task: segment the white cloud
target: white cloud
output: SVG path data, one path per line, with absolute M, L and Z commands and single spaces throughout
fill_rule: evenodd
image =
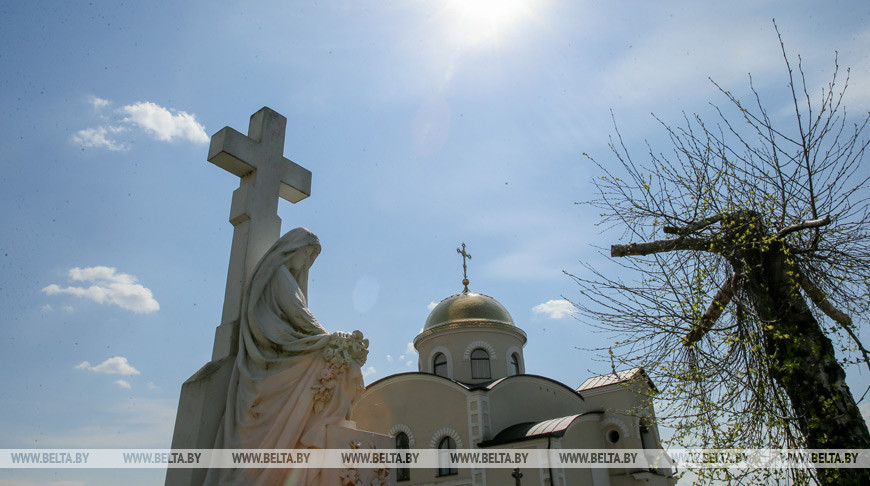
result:
M 377 372 L 375 367 L 373 366 L 369 366 L 362 371 L 362 375 L 365 379 L 366 378 L 376 373 Z
M 68 305 L 64 305 L 62 308 L 65 312 L 71 313 L 75 310 L 74 309 L 73 307 Z
M 119 379 L 113 382 L 122 388 L 128 389 L 132 389 L 130 383 L 122 379 Z
M 147 389 L 154 391 L 159 391 L 162 389 L 158 386 L 152 381 L 153 382 L 148 382 L 146 385 Z
M 53 310 L 53 308 L 48 304 L 47 304 L 43 306 L 42 305 L 41 312 L 45 313 L 52 312 Z
M 123 131 L 123 127 L 104 126 L 100 126 L 95 128 L 87 128 L 79 131 L 72 135 L 71 140 L 75 143 L 87 148 L 91 147 L 104 148 L 114 151 L 124 151 L 129 149 L 123 144 L 113 140 L 108 137 L 110 133 L 115 134 Z
M 157 139 L 163 141 L 171 141 L 176 138 L 187 140 L 196 143 L 207 143 L 210 139 L 205 132 L 203 125 L 197 122 L 195 116 L 183 111 L 171 111 L 152 102 L 141 102 L 125 106 L 120 110 L 128 115 L 122 122 L 135 124 Z
M 390 354 L 386 355 L 386 360 L 390 363 L 394 362 L 393 361 L 393 358 Z
M 109 150 L 118 151 L 129 150 L 128 146 L 116 140 L 114 135 L 135 128 L 141 129 L 150 136 L 158 140 L 170 142 L 177 139 L 184 140 L 199 144 L 206 143 L 209 139 L 202 124 L 197 121 L 195 115 L 183 111 L 165 108 L 154 103 L 145 101 L 127 105 L 116 111 L 114 123 L 109 123 L 80 130 L 71 136 L 71 141 L 84 147 L 104 148 Z M 112 102 L 95 96 L 90 96 L 88 101 L 93 107 L 95 111 L 100 111 Z
M 89 102 L 97 112 L 109 104 L 111 101 L 104 99 L 91 95 L 88 99 Z
M 141 373 L 127 362 L 127 358 L 118 356 L 109 358 L 98 365 L 92 366 L 87 360 L 75 366 L 76 369 L 83 369 L 98 373 L 109 374 L 116 374 L 128 376 L 133 375 L 138 375 Z
M 427 305 L 427 310 L 431 312 L 437 305 L 437 303 L 433 301 Z
M 569 301 L 562 299 L 558 300 L 551 300 L 533 307 L 533 312 L 541 314 L 545 314 L 552 319 L 560 319 L 568 315 L 574 314 L 576 312 L 576 308 Z
M 61 287 L 56 284 L 52 284 L 42 289 L 47 295 L 66 294 L 89 299 L 99 303 L 109 303 L 137 313 L 151 313 L 159 310 L 159 304 L 153 297 L 151 290 L 137 283 L 137 278 L 131 275 L 117 272 L 115 268 L 102 266 L 82 268 L 77 267 L 70 269 L 68 273 L 71 280 L 92 283 L 89 287 L 77 287 L 73 286 Z
M 405 366 L 413 366 L 413 361 L 406 358 L 411 358 L 418 353 L 414 347 L 413 342 L 408 342 L 402 355 L 401 354 L 398 358 L 399 361 L 405 361 Z

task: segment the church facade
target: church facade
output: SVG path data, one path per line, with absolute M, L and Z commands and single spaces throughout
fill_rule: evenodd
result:
M 515 323 L 503 305 L 491 297 L 468 289 L 468 280 L 463 280 L 464 290 L 441 301 L 430 313 L 421 332 L 413 341 L 419 355 L 418 371 L 388 376 L 369 385 L 352 412 L 358 428 L 391 436 L 397 449 L 601 449 L 617 451 L 621 449 L 661 449 L 651 398 L 656 392 L 655 386 L 640 368 L 590 378 L 575 388 L 546 377 L 526 374 L 523 348 L 528 337 Z M 448 465 L 434 469 L 395 469 L 393 478 L 400 485 L 485 485 L 489 484 L 556 485 L 674 485 L 670 469 L 606 468 L 593 469 L 552 467 L 531 469 L 452 467 Z

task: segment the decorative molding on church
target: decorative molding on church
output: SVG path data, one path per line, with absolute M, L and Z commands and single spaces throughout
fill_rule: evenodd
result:
M 437 431 L 432 437 L 430 441 L 429 448 L 432 449 L 436 449 L 438 446 L 440 441 L 446 436 L 450 436 L 454 440 L 457 449 L 464 449 L 461 439 L 460 435 L 453 429 L 449 427 L 443 427 Z
M 443 324 L 423 331 L 414 338 L 415 345 L 420 342 L 425 338 L 437 333 L 454 330 L 471 331 L 478 329 L 482 329 L 488 332 L 499 332 L 508 334 L 514 336 L 518 336 L 524 345 L 527 340 L 527 336 L 525 332 L 515 325 L 489 321 L 480 321 L 476 319 L 470 319 L 466 320 L 458 320 L 447 324 Z
M 485 341 L 478 340 L 469 344 L 466 348 L 463 355 L 463 361 L 470 361 L 470 356 L 472 352 L 476 349 L 481 348 L 487 351 L 489 355 L 489 359 L 493 361 L 497 360 L 497 356 L 495 351 L 492 345 Z
M 626 423 L 622 420 L 615 417 L 611 416 L 603 419 L 600 424 L 600 427 L 602 431 L 609 427 L 613 426 L 617 427 L 624 438 L 631 437 L 630 430 Z
M 468 396 L 467 403 L 469 432 L 469 439 L 471 444 L 476 444 L 486 439 L 491 439 L 491 433 L 490 401 L 488 395 L 478 392 Z M 486 468 L 472 468 L 472 486 L 486 486 L 487 482 Z
M 486 468 L 477 468 L 472 470 L 472 486 L 486 486 Z
M 481 393 L 476 393 L 468 396 L 467 401 L 469 431 L 469 437 L 472 445 L 491 438 L 490 398 L 486 395 Z
M 395 437 L 398 433 L 403 432 L 407 435 L 409 441 L 409 445 L 412 449 L 416 445 L 415 442 L 414 435 L 410 427 L 404 424 L 395 424 L 390 430 L 388 434 L 391 437 Z
M 562 486 L 566 484 L 565 470 L 561 467 L 553 467 L 549 468 L 540 468 L 540 478 L 541 484 L 550 484 L 554 486 Z M 554 437 L 550 440 L 549 448 L 552 449 L 558 450 L 562 449 L 562 439 Z

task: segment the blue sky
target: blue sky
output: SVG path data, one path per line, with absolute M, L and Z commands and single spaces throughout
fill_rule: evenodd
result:
M 328 330 L 362 330 L 371 341 L 367 381 L 416 368 L 417 357 L 407 346 L 422 327 L 430 304 L 461 290 L 461 260 L 454 250 L 462 241 L 468 244 L 470 287 L 500 300 L 530 337 L 525 352 L 528 372 L 549 376 L 574 386 L 593 374 L 609 372 L 609 363 L 582 349 L 609 341 L 547 302 L 575 297 L 575 286 L 561 271 L 581 272 L 580 262 L 607 265 L 596 248 L 616 242 L 621 233 L 596 228 L 596 211 L 573 203 L 590 198 L 595 172 L 582 153 L 607 161 L 612 110 L 631 145 L 666 146 L 650 112 L 678 124 L 681 111 L 709 112 L 708 101 L 723 102 L 708 77 L 737 93 L 745 93 L 749 71 L 776 113 L 788 107 L 779 94 L 786 83 L 772 18 L 776 19 L 790 52 L 802 54 L 811 87 L 826 82 L 836 50 L 842 67 L 851 66 L 850 112 L 870 109 L 870 6 L 865 2 L 770 1 L 686 2 L 502 0 L 500 9 L 469 9 L 473 2 L 398 0 L 390 2 L 104 2 L 0 2 L 0 142 L 2 149 L 0 205 L 5 221 L 0 244 L 0 365 L 5 372 L 0 397 L 0 447 L 168 447 L 181 383 L 210 359 L 214 329 L 219 323 L 232 230 L 226 216 L 238 178 L 207 162 L 208 137 L 226 125 L 246 133 L 249 115 L 267 105 L 288 118 L 285 155 L 313 172 L 312 196 L 298 204 L 280 203 L 283 231 L 303 225 L 319 235 L 324 249 L 311 272 L 310 307 Z M 162 484 L 161 471 L 6 471 L 0 471 L 0 486 L 127 484 Z M 864 389 L 869 379 L 854 367 L 848 376 L 854 391 Z

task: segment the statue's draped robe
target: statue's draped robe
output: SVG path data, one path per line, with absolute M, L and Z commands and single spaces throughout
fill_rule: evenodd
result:
M 231 378 L 224 416 L 215 444 L 216 449 L 290 449 L 325 448 L 325 426 L 348 418 L 351 407 L 364 388 L 360 367 L 365 361 L 368 343 L 357 330 L 352 334 L 327 332 L 317 321 L 307 307 L 307 286 L 308 270 L 321 249 L 317 237 L 307 229 L 297 228 L 284 235 L 266 254 L 255 269 L 243 301 L 238 354 Z M 318 469 L 210 469 L 205 484 L 243 484 L 247 485 L 316 484 L 320 478 Z

